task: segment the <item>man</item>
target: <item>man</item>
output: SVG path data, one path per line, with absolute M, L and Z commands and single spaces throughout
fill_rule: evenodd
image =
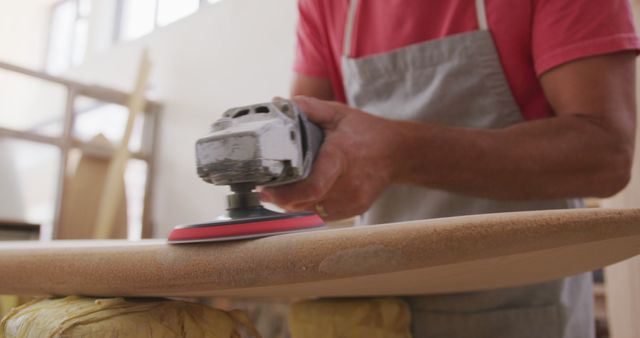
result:
M 610 196 L 624 187 L 629 181 L 635 130 L 635 56 L 640 45 L 634 31 L 628 0 L 589 1 L 585 0 L 387 0 L 381 1 L 301 0 L 297 55 L 292 95 L 306 95 L 295 100 L 311 119 L 325 129 L 326 138 L 311 176 L 301 183 L 263 190 L 263 198 L 289 210 L 314 210 L 329 220 L 361 215 L 361 225 L 469 214 L 580 207 L 582 196 Z M 525 287 L 450 295 L 412 297 L 408 299 L 413 315 L 414 337 L 571 337 L 593 337 L 590 273 L 559 280 Z

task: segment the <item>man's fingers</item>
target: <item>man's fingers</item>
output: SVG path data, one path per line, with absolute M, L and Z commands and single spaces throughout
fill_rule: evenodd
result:
M 324 129 L 334 129 L 338 123 L 345 115 L 349 109 L 347 106 L 337 103 L 320 100 L 312 97 L 302 96 L 297 96 L 292 99 L 300 109 L 304 112 L 311 122 L 319 125 Z
M 334 151 L 330 148 L 320 150 L 317 158 L 311 173 L 309 177 L 302 181 L 282 186 L 274 187 L 266 187 L 262 189 L 261 194 L 264 201 L 274 203 L 284 208 L 292 207 L 304 204 L 312 204 L 322 199 L 331 189 L 341 173 L 343 162 L 338 152 Z
M 302 181 L 282 186 L 274 187 L 265 187 L 262 191 L 262 195 L 266 197 L 265 200 L 285 208 L 301 204 L 312 203 L 319 200 L 328 193 L 340 174 L 340 168 L 341 164 L 336 161 L 334 156 L 331 152 L 325 151 L 321 151 L 313 168 L 312 172 L 308 178 Z
M 294 212 L 306 211 L 316 213 L 325 221 L 334 221 L 356 216 L 364 212 L 362 210 L 359 206 L 353 204 L 345 192 L 341 191 L 333 191 L 333 190 L 321 200 L 313 203 L 299 204 L 290 207 L 287 211 Z

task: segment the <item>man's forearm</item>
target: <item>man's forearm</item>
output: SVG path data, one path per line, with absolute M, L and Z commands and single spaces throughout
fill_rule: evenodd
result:
M 579 116 L 563 116 L 523 123 L 499 130 L 452 128 L 414 122 L 400 121 L 390 122 L 400 136 L 395 144 L 396 149 L 394 184 L 414 184 L 472 195 L 500 199 L 527 199 L 560 198 L 591 196 L 609 196 L 620 190 L 629 180 L 632 149 L 605 128 Z

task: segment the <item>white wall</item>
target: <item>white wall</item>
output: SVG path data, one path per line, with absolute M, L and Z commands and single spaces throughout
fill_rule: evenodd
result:
M 228 187 L 215 187 L 200 180 L 196 175 L 194 149 L 195 140 L 206 133 L 209 125 L 223 113 L 227 108 L 270 100 L 274 95 L 287 96 L 291 78 L 297 13 L 295 0 L 223 0 L 138 40 L 117 45 L 98 55 L 92 55 L 86 63 L 65 75 L 80 80 L 130 90 L 134 79 L 140 51 L 145 47 L 149 48 L 153 64 L 152 79 L 152 97 L 162 102 L 165 107 L 162 117 L 158 142 L 154 204 L 155 236 L 165 237 L 174 225 L 211 219 L 224 211 Z
M 605 268 L 605 276 L 607 296 L 607 308 L 610 332 L 611 338 L 640 338 L 640 326 L 637 321 L 640 316 L 640 255 Z M 628 186 L 620 193 L 602 203 L 604 207 L 621 208 L 640 208 L 640 126 L 636 127 L 636 142 L 632 178 Z M 636 28 L 640 26 L 640 0 L 633 0 L 632 4 L 636 21 Z M 636 69 L 636 97 L 640 97 L 640 72 Z M 640 124 L 640 110 L 636 119 Z
M 18 185 L 16 169 L 12 157 L 12 153 L 10 147 L 6 144 L 6 140 L 0 139 L 0 186 L 2 187 L 2 191 L 0 194 L 0 219 L 7 220 L 23 220 L 25 216 L 22 192 Z
M 47 29 L 49 22 L 50 6 L 56 0 L 2 0 L 0 3 L 0 42 L 0 60 L 31 68 L 39 69 L 42 68 L 44 61 L 44 51 L 46 47 Z
M 632 258 L 605 268 L 605 276 L 607 295 L 607 309 L 611 338 L 640 338 L 640 325 L 636 322 L 640 316 L 640 256 Z M 640 125 L 636 130 L 636 143 L 631 182 L 622 192 L 602 203 L 604 207 L 623 208 L 640 208 Z M 640 1 L 634 0 L 633 5 L 637 28 L 640 24 Z M 640 73 L 636 70 L 636 96 L 640 98 Z M 640 123 L 640 112 L 636 120 Z

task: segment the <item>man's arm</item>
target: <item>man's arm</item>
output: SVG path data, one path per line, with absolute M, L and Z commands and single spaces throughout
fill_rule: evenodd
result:
M 522 123 L 500 130 L 454 128 L 424 123 L 383 119 L 337 103 L 299 97 L 297 101 L 310 119 L 324 127 L 326 137 L 311 175 L 307 180 L 289 185 L 263 190 L 264 198 L 290 210 L 311 210 L 320 202 L 334 220 L 359 214 L 366 210 L 388 184 L 413 184 L 478 196 L 500 199 L 537 199 L 611 195 L 623 188 L 629 180 L 634 142 L 635 118 L 635 54 L 626 52 L 583 59 L 560 66 L 542 75 L 541 82 L 556 117 Z
M 415 123 L 405 123 L 399 128 L 405 134 L 400 147 L 402 154 L 396 180 L 400 183 L 417 184 L 486 197 L 510 199 L 527 199 L 593 196 L 610 196 L 623 188 L 629 180 L 634 143 L 635 117 L 635 53 L 621 53 L 579 60 L 558 67 L 542 75 L 541 84 L 557 117 L 523 123 L 500 130 L 483 130 L 455 129 Z
M 291 88 L 291 97 L 302 95 L 313 97 L 324 100 L 334 100 L 334 94 L 330 79 L 327 78 L 315 77 L 299 74 L 295 74 Z

